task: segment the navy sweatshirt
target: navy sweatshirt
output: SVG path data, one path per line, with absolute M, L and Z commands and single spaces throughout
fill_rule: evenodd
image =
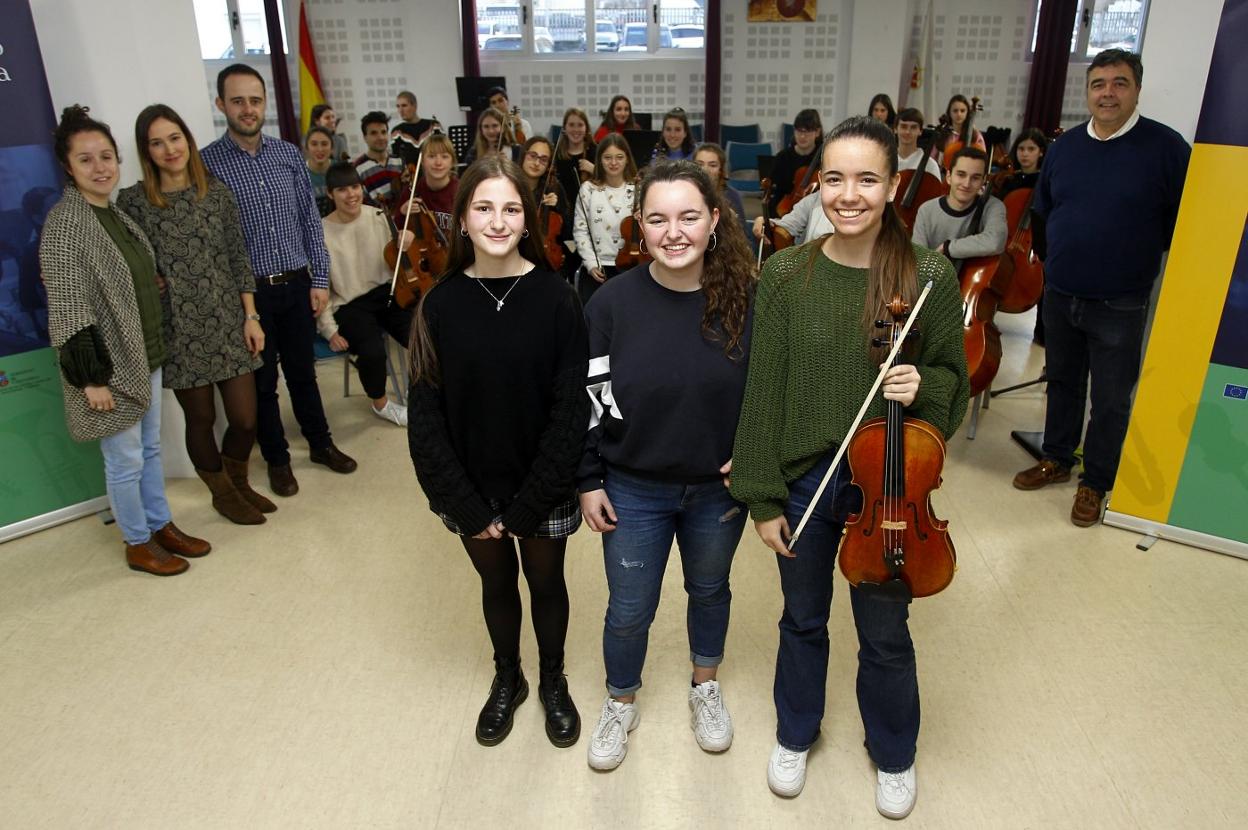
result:
M 1068 295 L 1099 299 L 1148 294 L 1158 273 L 1162 254 L 1170 246 L 1191 148 L 1175 130 L 1143 116 L 1126 134 L 1105 142 L 1088 136 L 1086 122 L 1064 133 L 1047 152 L 1033 202 L 1033 211 L 1044 220 L 1043 237 L 1045 278 L 1048 286 Z
M 592 408 L 589 433 L 578 475 L 578 489 L 585 493 L 600 488 L 608 464 L 648 478 L 686 483 L 699 483 L 720 478 L 719 468 L 730 459 L 747 376 L 752 304 L 740 340 L 740 349 L 731 359 L 725 353 L 723 340 L 707 340 L 700 329 L 706 301 L 704 291 L 678 292 L 661 286 L 650 274 L 646 264 L 612 278 L 596 292 L 586 307 L 590 356 L 587 387 Z

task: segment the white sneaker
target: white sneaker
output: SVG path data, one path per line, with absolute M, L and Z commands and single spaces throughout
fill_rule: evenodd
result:
M 635 703 L 624 703 L 608 697 L 604 703 L 599 721 L 593 732 L 588 745 L 587 760 L 591 768 L 605 771 L 614 769 L 622 763 L 627 753 L 628 733 L 635 729 L 639 722 L 639 711 Z
M 719 683 L 715 680 L 708 680 L 691 688 L 688 699 L 691 715 L 690 722 L 698 744 L 704 750 L 710 752 L 720 752 L 729 748 L 733 738 L 733 729 L 731 717 L 721 697 Z
M 796 797 L 802 790 L 805 782 L 808 751 L 797 752 L 789 750 L 777 742 L 772 752 L 768 770 L 768 784 L 773 793 L 783 797 Z
M 917 794 L 917 779 L 914 764 L 900 773 L 877 772 L 876 808 L 880 814 L 891 819 L 902 819 L 909 815 L 915 805 Z
M 370 403 L 370 408 L 374 415 L 388 421 L 400 426 L 406 427 L 408 423 L 408 418 L 407 407 L 392 400 L 388 400 L 385 405 L 381 410 L 374 408 Z

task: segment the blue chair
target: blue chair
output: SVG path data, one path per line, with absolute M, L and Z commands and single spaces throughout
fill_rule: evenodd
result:
M 772 145 L 768 142 L 749 142 L 729 141 L 725 147 L 729 171 L 728 185 L 738 192 L 756 194 L 761 193 L 759 166 L 759 156 L 769 156 L 773 154 Z
M 786 123 L 782 125 L 781 144 L 781 149 L 791 146 L 794 142 L 795 138 L 795 129 L 793 124 Z
M 695 143 L 702 143 L 703 141 L 704 129 L 702 124 L 690 124 L 690 134 Z
M 383 332 L 382 336 L 386 352 L 387 373 L 395 394 L 400 403 L 405 403 L 407 397 L 402 378 L 406 373 L 406 350 L 404 346 L 398 346 L 398 356 L 396 360 L 392 350 L 392 338 Z M 314 361 L 319 362 L 343 358 L 343 397 L 349 397 L 351 370 L 355 364 L 354 358 L 349 351 L 339 352 L 333 350 L 326 339 L 317 334 L 314 340 Z
M 725 124 L 720 126 L 720 145 L 726 147 L 730 142 L 757 143 L 761 141 L 761 131 L 758 124 L 744 125 L 731 125 Z

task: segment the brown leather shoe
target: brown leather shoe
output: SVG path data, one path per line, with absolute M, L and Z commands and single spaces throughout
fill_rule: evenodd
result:
M 1052 461 L 1046 459 L 1016 475 L 1013 480 L 1013 487 L 1022 490 L 1036 490 L 1050 484 L 1066 482 L 1071 478 L 1071 472 L 1069 468 L 1063 467 Z
M 273 502 L 251 488 L 248 480 L 249 470 L 249 460 L 238 460 L 222 455 L 223 468 L 238 492 L 245 500 L 262 513 L 269 513 L 277 511 L 277 507 Z
M 1071 511 L 1071 520 L 1074 525 L 1081 527 L 1089 527 L 1097 524 L 1100 520 L 1105 495 L 1087 486 L 1080 485 L 1077 491 Z
M 138 545 L 126 545 L 126 559 L 129 567 L 133 570 L 144 572 L 159 576 L 168 576 L 175 575 L 185 572 L 191 564 L 185 560 L 172 555 L 154 542 L 150 540 Z
M 205 540 L 190 536 L 184 533 L 171 522 L 152 534 L 152 539 L 168 552 L 189 558 L 195 558 L 206 556 L 211 550 L 211 545 Z
M 270 488 L 277 496 L 288 497 L 297 494 L 299 487 L 289 463 L 284 465 L 268 465 L 268 473 Z
M 353 472 L 357 469 L 357 462 L 348 456 L 331 443 L 327 447 L 320 449 L 312 449 L 310 453 L 310 460 L 314 463 L 325 465 L 335 472 L 345 474 Z

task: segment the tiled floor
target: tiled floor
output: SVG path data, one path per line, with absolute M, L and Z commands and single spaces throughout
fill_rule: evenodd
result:
M 679 568 L 671 567 L 652 637 L 639 726 L 623 767 L 604 775 L 587 769 L 584 744 L 558 751 L 545 738 L 536 695 L 522 706 L 513 734 L 496 749 L 477 746 L 471 732 L 491 677 L 490 651 L 478 608 L 478 582 L 460 548 L 428 511 L 407 458 L 404 432 L 368 415 L 364 397 L 339 398 L 340 368 L 323 366 L 322 386 L 338 443 L 361 461 L 359 472 L 344 478 L 296 458 L 302 491 L 260 528 L 232 526 L 211 512 L 199 481 L 173 480 L 168 489 L 180 525 L 213 541 L 216 551 L 179 578 L 162 580 L 126 570 L 116 530 L 88 517 L 0 547 L 0 826 L 7 828 L 380 827 L 695 827 L 881 826 L 854 700 L 854 639 L 842 582 L 834 608 L 829 707 L 804 794 L 788 802 L 769 794 L 764 773 L 775 730 L 771 690 L 780 598 L 774 560 L 749 529 L 735 562 L 733 620 L 721 680 L 737 728 L 734 746 L 719 757 L 700 752 L 689 731 L 685 698 L 688 677 Z M 1067 520 L 1074 484 L 1023 494 L 1008 482 L 1030 459 L 1007 438 L 1010 429 L 1041 426 L 1044 398 L 1038 387 L 993 401 L 975 441 L 953 438 L 936 512 L 949 519 L 959 552 L 959 574 L 949 590 L 912 607 L 925 715 L 919 750 L 920 797 L 909 826 L 950 828 L 1241 827 L 1248 780 L 1248 562 L 1163 542 L 1142 554 L 1133 535 L 1105 527 L 1077 530 Z M 605 592 L 599 541 L 584 529 L 571 541 L 567 573 L 573 601 L 567 673 L 589 731 L 603 696 L 600 638 Z M 998 385 L 1037 375 L 1044 353 L 1029 346 L 1031 315 L 1003 319 L 1006 355 Z M 525 633 L 525 660 L 536 663 L 531 634 Z

